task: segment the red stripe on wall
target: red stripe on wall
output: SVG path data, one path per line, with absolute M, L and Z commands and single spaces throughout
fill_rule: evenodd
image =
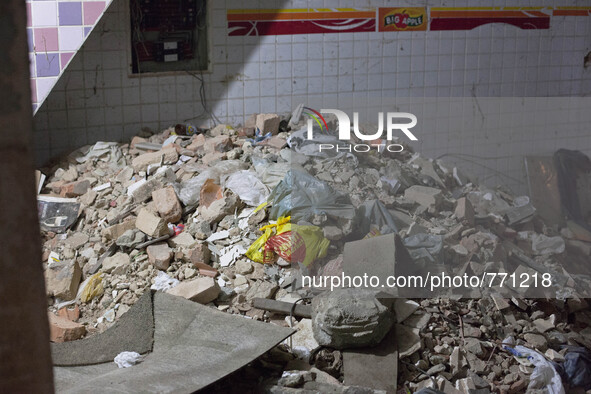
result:
M 512 25 L 521 29 L 549 29 L 550 23 L 550 17 L 511 18 L 505 18 L 435 18 L 430 21 L 430 30 L 436 31 L 439 30 L 470 30 L 483 25 L 491 23 L 503 23 Z
M 304 34 L 334 33 L 357 32 L 372 32 L 376 30 L 375 19 L 336 19 L 332 20 L 287 21 L 253 21 L 249 22 L 243 21 L 228 21 L 229 36 L 248 36 Z
M 588 16 L 589 14 L 589 10 L 561 10 L 557 9 L 559 10 L 553 10 L 553 15 L 556 16 Z

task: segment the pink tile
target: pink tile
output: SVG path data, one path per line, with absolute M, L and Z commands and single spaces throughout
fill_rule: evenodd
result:
M 31 92 L 31 99 L 33 103 L 37 103 L 37 98 L 36 85 L 36 81 L 33 79 L 30 80 Z
M 83 17 L 84 25 L 94 25 L 97 20 L 104 10 L 106 2 L 102 1 L 84 1 L 83 4 Z
M 31 5 L 30 3 L 26 3 L 27 19 L 27 27 L 31 27 L 32 26 L 31 17 Z
M 61 54 L 60 52 L 61 65 L 61 69 L 64 69 L 67 65 L 70 60 L 74 54 L 74 52 L 62 52 Z
M 59 49 L 58 40 L 58 28 L 38 28 L 34 30 L 34 40 L 35 50 L 38 52 L 52 51 L 56 51 Z

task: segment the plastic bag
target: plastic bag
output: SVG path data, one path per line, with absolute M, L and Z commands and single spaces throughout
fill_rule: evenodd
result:
M 276 223 L 265 226 L 260 229 L 265 232 L 250 246 L 245 255 L 254 261 L 267 264 L 274 262 L 277 255 L 292 263 L 299 262 L 307 266 L 317 259 L 325 256 L 330 242 L 328 239 L 324 238 L 322 229 L 315 226 L 301 226 L 289 223 L 290 217 L 281 217 Z
M 349 143 L 338 139 L 333 135 L 320 133 L 318 129 L 314 129 L 313 139 L 308 138 L 308 127 L 304 127 L 299 130 L 293 131 L 288 139 L 288 145 L 296 152 L 311 157 L 322 159 L 338 159 L 343 157 L 347 157 L 352 160 L 357 164 L 357 159 L 354 154 L 347 151 Z M 329 144 L 338 147 L 345 148 L 343 149 L 337 149 L 323 150 L 319 149 L 319 144 Z
M 291 263 L 301 262 L 305 266 L 310 265 L 315 259 L 325 257 L 330 241 L 324 237 L 322 229 L 315 226 L 304 226 L 292 225 L 292 230 L 271 237 L 266 243 L 264 257 L 267 261 L 263 262 L 271 262 L 275 261 L 274 253 Z
M 586 390 L 591 390 L 591 354 L 585 347 L 569 347 L 569 351 L 565 356 L 565 361 L 561 364 L 554 364 L 563 381 L 567 382 L 570 387 L 580 387 Z
M 283 216 L 290 215 L 295 222 L 302 220 L 310 221 L 314 215 L 323 214 L 335 218 L 341 218 L 350 220 L 354 219 L 356 215 L 356 211 L 348 196 L 335 192 L 329 185 L 302 171 L 292 169 L 287 172 L 284 178 L 270 194 L 269 199 L 273 204 L 269 212 L 269 217 L 273 219 Z
M 62 233 L 64 232 L 75 223 L 78 218 L 80 205 L 75 198 L 65 198 L 41 195 L 37 195 L 37 199 L 38 211 L 41 230 L 50 231 L 57 233 Z
M 403 241 L 404 245 L 408 248 L 409 253 L 414 261 L 425 257 L 429 262 L 436 263 L 443 263 L 443 255 L 442 251 L 443 243 L 443 236 L 439 235 L 434 235 L 422 233 L 407 237 Z
M 565 242 L 563 238 L 559 236 L 549 237 L 543 234 L 532 234 L 532 250 L 537 254 L 559 254 L 564 252 L 565 248 Z
M 367 234 L 373 230 L 380 234 L 397 233 L 398 231 L 392 216 L 385 206 L 378 200 L 370 200 L 363 203 L 358 209 L 359 216 L 361 219 L 360 223 L 356 226 L 356 231 L 363 235 Z
M 135 352 L 124 351 L 120 353 L 115 357 L 114 361 L 119 368 L 127 368 L 132 366 L 142 361 L 142 357 L 139 353 Z
M 192 206 L 199 203 L 201 189 L 203 185 L 208 179 L 213 179 L 217 184 L 220 175 L 218 170 L 214 168 L 211 168 L 204 171 L 198 175 L 186 181 L 179 183 L 175 183 L 173 186 L 178 197 L 185 206 Z
M 276 187 L 284 178 L 287 172 L 291 169 L 291 165 L 287 162 L 281 163 L 274 163 L 270 162 L 266 159 L 256 157 L 252 157 L 252 162 L 256 172 L 262 183 L 271 189 Z
M 269 193 L 268 189 L 254 173 L 244 170 L 246 171 L 240 171 L 229 176 L 225 182 L 224 186 L 239 196 L 241 200 L 250 206 L 258 206 L 267 200 Z
M 88 303 L 97 296 L 101 296 L 104 292 L 104 287 L 102 283 L 102 273 L 96 273 L 91 276 L 84 282 L 82 290 L 80 297 L 80 301 L 84 303 Z
M 111 154 L 111 158 L 108 161 L 118 162 L 123 156 L 117 142 L 106 142 L 100 141 L 89 147 L 82 148 L 77 152 L 86 152 L 81 156 L 77 156 L 75 160 L 79 163 L 84 163 L 90 159 L 94 158 L 98 158 L 109 153 Z
M 214 182 L 219 184 L 221 178 L 227 174 L 233 173 L 245 167 L 246 164 L 237 160 L 227 160 L 216 163 L 214 167 L 209 168 L 200 173 L 196 176 L 186 181 L 179 183 L 174 183 L 173 186 L 178 197 L 185 206 L 193 206 L 199 203 L 201 188 L 207 179 L 213 179 Z
M 223 198 L 223 188 L 219 185 L 212 179 L 207 179 L 201 188 L 199 201 L 201 206 L 208 207 L 214 202 L 218 200 Z
M 219 173 L 221 179 L 225 175 L 234 173 L 240 170 L 248 169 L 248 165 L 244 162 L 239 160 L 223 160 L 215 163 L 214 167 Z
M 277 223 L 264 226 L 259 229 L 264 232 L 249 248 L 246 252 L 245 255 L 252 260 L 260 263 L 264 263 L 265 259 L 264 254 L 264 247 L 266 243 L 271 236 L 275 234 L 280 234 L 291 229 L 290 224 L 290 217 L 282 217 L 277 220 Z
M 552 363 L 545 359 L 545 358 L 541 353 L 523 346 L 518 346 L 512 347 L 507 345 L 503 345 L 503 348 L 513 354 L 517 360 L 525 358 L 536 367 L 530 376 L 530 382 L 528 386 L 528 390 L 533 389 L 546 389 L 548 394 L 565 394 L 565 390 L 562 384 L 562 379 Z
M 261 130 L 257 127 L 256 129 L 254 138 L 248 138 L 245 140 L 249 142 L 254 146 L 256 146 L 270 138 L 271 138 L 272 134 L 271 132 L 266 133 L 268 134 L 263 134 Z

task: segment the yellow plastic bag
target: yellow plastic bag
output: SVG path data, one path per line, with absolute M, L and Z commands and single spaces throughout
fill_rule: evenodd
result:
M 96 273 L 90 277 L 88 281 L 82 291 L 80 298 L 81 302 L 86 303 L 90 301 L 94 298 L 103 294 L 104 292 L 104 288 L 102 282 L 102 273 Z
M 306 267 L 317 259 L 325 256 L 330 242 L 328 239 L 324 238 L 322 229 L 315 226 L 301 226 L 289 223 L 291 217 L 280 217 L 276 223 L 265 226 L 260 229 L 265 233 L 255 241 L 246 253 L 247 257 L 254 261 L 261 263 L 270 263 L 274 262 L 277 255 L 290 262 L 302 262 Z
M 262 263 L 266 260 L 264 257 L 264 251 L 265 245 L 267 241 L 271 236 L 275 234 L 279 234 L 286 231 L 290 231 L 291 227 L 291 223 L 289 223 L 291 217 L 289 216 L 287 217 L 280 217 L 277 221 L 277 223 L 267 225 L 260 228 L 260 231 L 264 231 L 263 235 L 260 236 L 249 248 L 245 254 L 247 257 L 256 262 Z

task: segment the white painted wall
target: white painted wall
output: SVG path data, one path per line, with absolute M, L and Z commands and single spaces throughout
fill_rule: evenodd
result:
M 242 123 L 253 112 L 288 112 L 301 101 L 316 107 L 331 107 L 353 99 L 362 104 L 384 97 L 518 97 L 575 96 L 573 103 L 588 103 L 579 97 L 591 94 L 591 69 L 583 69 L 583 58 L 591 49 L 591 16 L 571 17 L 552 17 L 550 30 L 522 30 L 506 25 L 486 25 L 470 31 L 449 31 L 357 33 L 251 37 L 227 37 L 226 9 L 247 7 L 242 0 L 217 0 L 210 3 L 211 71 L 203 74 L 209 109 L 222 121 L 232 124 Z M 129 77 L 130 48 L 128 7 L 127 0 L 115 0 L 67 69 L 35 117 L 38 162 L 98 140 L 123 140 L 131 138 L 143 127 L 159 130 L 181 121 L 207 126 L 211 121 L 204 112 L 199 96 L 200 81 L 187 74 Z M 491 168 L 522 177 L 521 156 L 526 153 L 549 153 L 561 146 L 588 150 L 590 145 L 582 125 L 553 130 L 531 128 L 531 133 L 518 138 L 511 135 L 512 130 L 499 124 L 498 132 L 481 133 L 468 127 L 454 134 L 438 134 L 437 129 L 421 131 L 423 153 L 433 157 L 449 152 L 466 153 L 483 156 L 497 156 L 508 151 L 518 158 L 489 161 Z M 474 4 L 467 1 L 400 1 L 393 4 L 388 1 L 295 1 L 248 1 L 248 8 L 342 7 L 417 6 L 464 6 Z M 553 1 L 495 1 L 494 6 L 553 6 Z M 523 119 L 521 106 L 514 104 L 508 116 Z M 493 128 L 498 120 L 486 125 Z

